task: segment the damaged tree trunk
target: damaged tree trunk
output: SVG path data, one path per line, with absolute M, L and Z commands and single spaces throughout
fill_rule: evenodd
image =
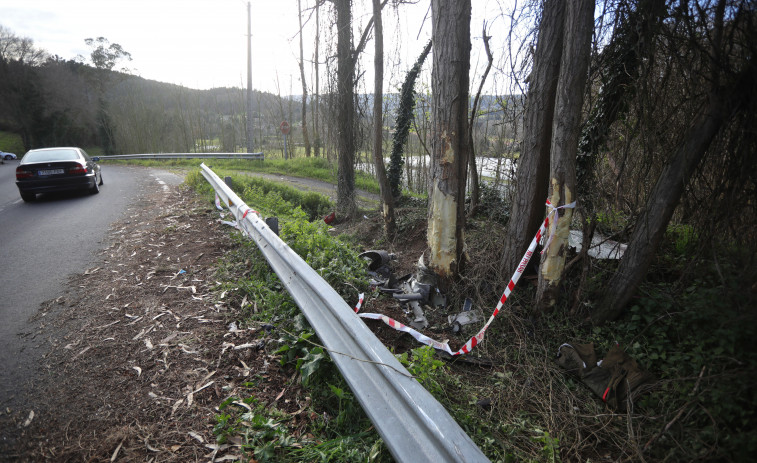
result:
M 432 150 L 427 239 L 430 250 L 430 268 L 442 277 L 452 277 L 459 272 L 463 263 L 465 211 L 464 204 L 469 151 L 468 119 L 470 50 L 471 46 L 470 36 L 471 0 L 432 0 L 432 38 L 434 45 L 432 77 Z
M 576 171 L 576 160 L 580 130 L 583 101 L 588 70 L 593 22 L 594 0 L 577 0 L 566 3 L 565 35 L 557 90 L 551 147 L 549 197 L 552 207 L 557 208 L 568 205 L 575 201 Z M 536 307 L 541 310 L 553 307 L 556 303 L 559 284 L 564 270 L 573 209 L 567 206 L 563 209 L 556 209 L 551 213 L 547 244 L 541 261 L 536 299 Z
M 548 180 L 553 117 L 562 50 L 565 7 L 563 0 L 546 0 L 539 29 L 532 72 L 527 93 L 524 120 L 524 137 L 515 180 L 515 189 L 502 257 L 502 269 L 508 276 L 514 271 L 544 219 L 545 201 L 548 191 Z

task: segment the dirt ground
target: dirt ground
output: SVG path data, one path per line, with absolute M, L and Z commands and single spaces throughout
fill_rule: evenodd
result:
M 22 410 L 3 410 L 0 416 L 0 461 L 206 461 L 237 457 L 238 445 L 216 446 L 212 431 L 217 406 L 253 373 L 264 380 L 255 394 L 283 409 L 303 413 L 298 386 L 288 386 L 289 379 L 265 350 L 266 329 L 229 330 L 234 311 L 212 274 L 221 254 L 234 246 L 224 225 L 219 224 L 217 211 L 189 191 L 177 187 L 167 197 L 161 192 L 145 195 L 110 232 L 110 244 L 101 253 L 100 262 L 69 282 L 70 291 L 45 304 L 33 321 L 27 339 L 44 347 L 41 372 L 29 385 L 28 407 Z

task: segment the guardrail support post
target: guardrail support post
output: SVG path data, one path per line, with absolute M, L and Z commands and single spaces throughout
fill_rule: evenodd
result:
M 278 237 L 279 233 L 278 218 L 276 217 L 270 217 L 265 219 L 265 223 Z

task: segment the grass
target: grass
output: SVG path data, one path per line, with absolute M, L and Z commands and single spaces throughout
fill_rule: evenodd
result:
M 267 324 L 278 337 L 272 344 L 271 349 L 288 376 L 297 377 L 296 383 L 289 386 L 301 388 L 312 400 L 304 413 L 310 417 L 304 426 L 296 421 L 291 413 L 286 413 L 256 395 L 259 378 L 236 390 L 220 404 L 214 432 L 220 445 L 236 437 L 242 439 L 242 453 L 258 461 L 274 461 L 278 462 L 311 461 L 349 462 L 356 461 L 391 461 L 388 451 L 336 368 L 277 277 L 271 270 L 256 245 L 238 235 L 238 248 L 226 255 L 217 276 L 228 290 L 243 299 L 240 326 Z M 233 185 L 250 206 L 262 211 L 272 211 L 279 215 L 282 239 L 347 300 L 356 299 L 358 289 L 367 289 L 364 264 L 353 247 L 329 234 L 328 228 L 321 220 L 309 221 L 300 197 L 271 183 L 245 177 L 234 178 Z M 186 181 L 210 199 L 212 192 L 198 172 L 191 172 Z M 250 410 L 230 405 L 240 401 L 248 405 Z
M 431 349 L 411 342 L 408 350 L 395 352 L 402 364 L 429 390 L 492 461 L 694 461 L 749 461 L 757 452 L 757 389 L 753 388 L 757 372 L 755 293 L 749 289 L 757 278 L 754 257 L 725 246 L 716 250 L 717 259 L 696 254 L 704 246 L 689 227 L 670 228 L 658 257 L 630 310 L 620 320 L 600 327 L 582 324 L 595 294 L 618 263 L 593 261 L 594 275 L 584 288 L 580 304 L 574 305 L 573 296 L 580 282 L 578 265 L 565 278 L 563 304 L 551 315 L 537 319 L 531 311 L 534 291 L 529 284 L 519 284 L 484 339 L 466 359 L 477 358 L 486 366 L 468 364 L 461 358 L 446 362 Z M 242 316 L 246 324 L 271 323 L 277 330 L 276 354 L 281 364 L 310 398 L 313 415 L 304 428 L 275 407 L 261 407 L 253 388 L 238 397 L 251 405 L 252 412 L 220 406 L 216 434 L 220 442 L 232 436 L 244 436 L 243 451 L 260 461 L 391 461 L 390 455 L 293 302 L 252 244 L 244 243 L 238 253 L 228 254 L 218 279 L 247 300 Z M 282 237 L 350 301 L 365 287 L 355 246 L 328 233 L 320 220 L 309 223 L 307 211 L 296 198 L 286 199 L 278 189 L 252 185 L 239 185 L 240 191 L 253 190 L 249 204 L 283 213 L 294 210 L 282 228 Z M 617 342 L 655 377 L 622 413 L 609 408 L 582 383 L 556 366 L 555 353 L 563 342 L 593 342 L 600 357 Z M 447 294 L 449 307 L 460 307 L 467 296 L 486 313 L 492 309 L 509 277 L 490 256 L 499 254 L 508 214 L 493 214 L 506 206 L 493 190 L 484 192 L 491 209 L 470 220 L 465 238 L 471 263 L 462 278 Z M 398 224 L 407 229 L 419 228 L 426 217 L 424 201 L 407 201 L 398 217 Z M 622 223 L 624 218 L 609 216 L 600 218 L 610 228 Z M 471 333 L 461 336 L 442 334 L 463 343 Z M 203 191 L 201 177 L 188 177 Z M 365 236 L 362 246 L 373 244 Z
M 114 160 L 103 157 L 100 162 L 105 163 L 139 165 L 150 167 L 168 167 L 197 168 L 202 162 L 217 169 L 229 172 L 238 171 L 247 171 L 316 179 L 337 185 L 337 171 L 336 166 L 329 163 L 325 158 L 299 157 L 287 160 L 280 159 L 267 159 L 263 161 L 238 159 L 188 159 L 166 160 Z M 355 176 L 355 188 L 375 193 L 379 193 L 379 186 L 375 179 L 364 172 L 356 171 Z
M 303 192 L 292 187 L 260 178 L 237 174 L 236 171 L 225 171 L 216 169 L 216 173 L 222 177 L 230 177 L 233 186 L 240 198 L 249 204 L 254 204 L 259 211 L 264 212 L 269 216 L 288 217 L 294 214 L 293 208 L 298 208 L 310 220 L 322 217 L 332 211 L 334 207 L 329 198 L 314 192 Z M 199 170 L 194 170 L 187 174 L 187 183 L 207 193 L 211 193 L 211 187 L 206 183 Z
M 10 152 L 16 154 L 19 159 L 28 151 L 25 148 L 21 136 L 15 133 L 3 131 L 0 131 L 0 151 Z M 82 147 L 90 156 L 102 156 L 103 152 L 102 148 L 98 146 L 94 146 L 90 147 Z
M 23 144 L 21 137 L 17 134 L 9 132 L 0 131 L 0 151 L 9 152 L 16 154 L 20 158 L 26 151 Z

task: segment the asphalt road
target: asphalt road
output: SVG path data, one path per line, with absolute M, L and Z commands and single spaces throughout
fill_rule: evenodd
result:
M 34 203 L 23 203 L 15 185 L 15 161 L 6 162 L 0 166 L 0 408 L 19 406 L 25 399 L 23 395 L 24 384 L 35 375 L 40 352 L 21 335 L 42 303 L 62 295 L 70 275 L 82 273 L 93 263 L 96 253 L 106 245 L 105 241 L 110 225 L 121 217 L 128 206 L 146 191 L 168 188 L 181 182 L 183 178 L 166 171 L 136 167 L 106 166 L 102 168 L 104 184 L 97 195 L 74 193 L 40 195 Z

